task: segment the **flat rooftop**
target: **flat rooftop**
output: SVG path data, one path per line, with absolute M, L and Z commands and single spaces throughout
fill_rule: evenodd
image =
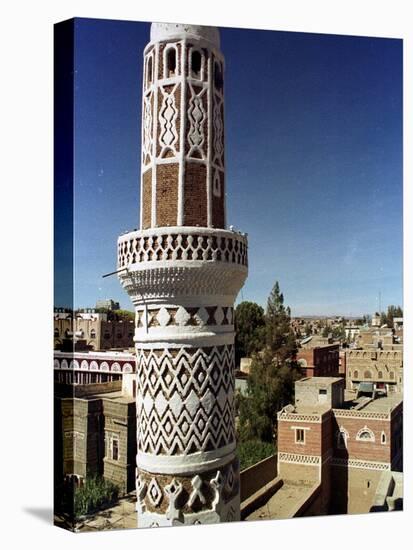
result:
M 306 501 L 317 487 L 317 482 L 312 485 L 298 484 L 290 484 L 286 481 L 269 500 L 263 505 L 246 517 L 246 521 L 253 521 L 261 519 L 284 519 L 293 517 L 300 505 Z
M 326 385 L 330 385 L 343 380 L 343 378 L 339 377 L 329 377 L 311 376 L 313 377 L 309 377 L 303 378 L 297 381 L 296 384 L 302 384 L 315 386 Z

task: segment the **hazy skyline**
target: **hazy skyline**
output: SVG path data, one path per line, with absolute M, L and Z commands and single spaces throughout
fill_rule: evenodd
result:
M 390 303 L 402 305 L 402 40 L 367 38 L 271 31 L 221 29 L 221 48 L 226 60 L 225 84 L 226 162 L 228 223 L 249 234 L 249 276 L 239 298 L 264 304 L 276 279 L 293 314 L 332 314 L 357 315 L 377 311 L 380 291 L 383 309 Z M 149 39 L 149 23 L 77 19 L 75 41 L 75 307 L 93 307 L 99 298 L 111 297 L 128 310 L 133 307 L 115 276 L 104 280 L 100 276 L 116 269 L 116 241 L 119 234 L 139 226 L 140 149 L 142 52 Z M 56 296 L 56 305 L 65 305 L 71 301 L 63 289 Z

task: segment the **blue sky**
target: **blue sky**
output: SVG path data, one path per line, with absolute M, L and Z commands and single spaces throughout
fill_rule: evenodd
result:
M 221 29 L 221 47 L 226 60 L 225 86 L 226 162 L 228 223 L 249 234 L 249 277 L 238 299 L 252 300 L 264 305 L 274 282 L 278 280 L 293 314 L 334 314 L 355 315 L 375 312 L 380 291 L 383 306 L 402 303 L 402 40 L 285 32 Z M 98 298 L 110 297 L 121 302 L 121 306 L 132 310 L 132 305 L 115 276 L 103 280 L 102 275 L 116 268 L 116 239 L 120 233 L 138 227 L 142 51 L 149 38 L 149 23 L 77 19 L 75 26 L 75 176 L 74 187 L 75 283 L 75 307 L 93 307 Z M 65 305 L 71 301 L 63 289 L 56 294 L 56 305 Z

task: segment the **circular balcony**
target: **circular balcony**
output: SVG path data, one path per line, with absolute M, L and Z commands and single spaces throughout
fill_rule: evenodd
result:
M 194 227 L 165 227 L 131 232 L 118 238 L 118 261 L 119 279 L 135 304 L 140 303 L 146 299 L 168 298 L 178 295 L 217 295 L 226 296 L 229 300 L 234 299 L 245 280 L 248 271 L 247 236 L 233 231 Z

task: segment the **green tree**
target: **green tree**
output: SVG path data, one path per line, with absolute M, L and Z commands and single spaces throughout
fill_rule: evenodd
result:
M 282 407 L 293 401 L 294 382 L 302 376 L 295 359 L 297 351 L 296 339 L 290 325 L 290 310 L 284 306 L 284 299 L 277 281 L 267 301 L 267 310 L 265 318 L 265 348 L 261 353 L 254 355 L 247 383 L 246 396 L 239 395 L 237 402 L 239 413 L 238 435 L 241 442 L 257 440 L 269 442 L 273 442 L 275 434 L 276 414 Z
M 395 317 L 403 317 L 403 311 L 401 307 L 393 305 L 389 305 L 386 313 L 382 312 L 380 321 L 381 325 L 386 324 L 388 327 L 393 328 L 394 326 L 394 321 L 393 321 Z
M 264 312 L 263 308 L 254 302 L 244 301 L 239 304 L 235 310 L 235 338 L 236 364 L 239 365 L 241 357 L 250 357 L 252 354 L 261 350 L 264 344 L 264 337 L 265 325 Z

